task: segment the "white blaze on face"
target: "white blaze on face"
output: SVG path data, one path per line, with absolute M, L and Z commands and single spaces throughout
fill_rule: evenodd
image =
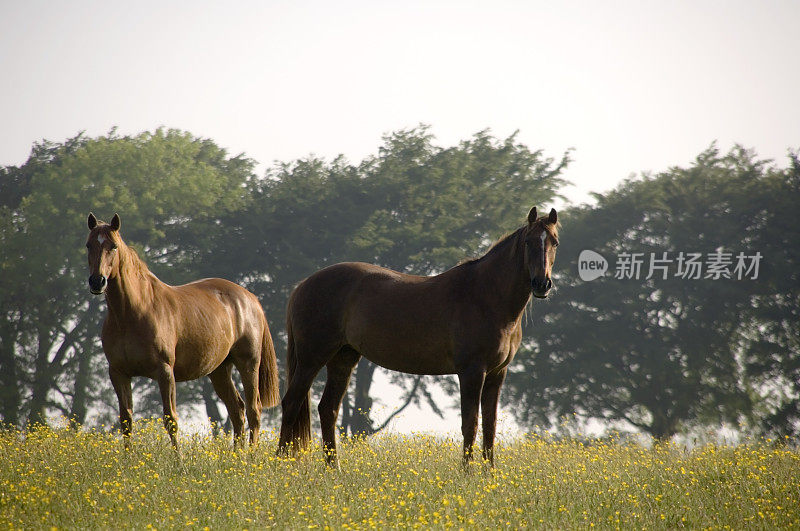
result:
M 545 250 L 546 248 L 545 243 L 548 235 L 547 231 L 543 231 L 541 234 L 542 250 L 542 269 L 546 274 L 546 257 Z
M 97 237 L 97 241 L 102 245 L 106 239 L 102 234 L 99 234 Z

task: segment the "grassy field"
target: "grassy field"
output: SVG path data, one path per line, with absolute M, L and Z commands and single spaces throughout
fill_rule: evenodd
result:
M 489 469 L 478 460 L 466 474 L 460 463 L 460 441 L 423 436 L 387 436 L 341 444 L 341 471 L 326 469 L 318 447 L 295 460 L 274 458 L 275 438 L 270 432 L 256 449 L 234 453 L 227 439 L 196 436 L 184 438 L 180 459 L 172 452 L 160 423 L 137 423 L 131 451 L 125 451 L 117 434 L 44 428 L 25 432 L 0 432 L 0 528 L 162 528 L 191 526 L 217 528 L 321 528 L 452 527 L 617 528 L 800 528 L 800 451 L 766 441 L 735 446 L 706 445 L 689 451 L 669 444 L 651 449 L 612 440 L 589 443 L 530 436 L 499 446 L 496 469 Z

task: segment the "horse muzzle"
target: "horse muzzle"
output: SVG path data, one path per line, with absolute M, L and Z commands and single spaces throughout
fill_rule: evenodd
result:
M 553 284 L 550 278 L 538 279 L 540 278 L 532 278 L 531 281 L 531 290 L 534 297 L 541 298 L 546 298 Z
M 104 275 L 94 274 L 89 277 L 88 281 L 90 290 L 92 294 L 99 295 L 104 293 L 107 286 L 107 279 Z

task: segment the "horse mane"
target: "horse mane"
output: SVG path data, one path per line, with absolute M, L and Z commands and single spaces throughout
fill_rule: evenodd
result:
M 466 258 L 457 265 L 478 263 L 488 256 L 505 249 L 510 244 L 515 243 L 514 254 L 518 248 L 516 244 L 518 238 L 527 227 L 527 224 L 521 227 L 504 235 L 492 244 L 487 251 L 478 257 Z M 554 238 L 558 239 L 558 228 L 561 223 L 552 224 L 548 223 L 548 216 L 543 216 L 538 218 L 534 225 L 539 225 L 551 234 Z
M 121 249 L 124 248 L 126 256 L 126 262 L 125 266 L 131 269 L 131 272 L 142 278 L 147 278 L 152 273 L 144 260 L 139 255 L 135 248 L 131 247 L 120 238 L 119 239 L 122 244 Z
M 504 250 L 509 244 L 514 243 L 516 248 L 516 241 L 518 236 L 525 227 L 521 227 L 504 235 L 492 244 L 487 251 L 478 257 L 466 258 L 457 265 L 475 264 L 480 262 L 489 256 L 497 252 Z

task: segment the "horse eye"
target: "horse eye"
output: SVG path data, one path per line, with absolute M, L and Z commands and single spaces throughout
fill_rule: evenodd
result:
M 91 245 L 87 242 L 86 244 L 86 248 L 89 249 L 91 248 Z
M 111 245 L 111 249 L 112 251 L 116 251 L 118 247 L 117 244 L 113 243 Z
M 559 243 L 557 240 L 553 242 L 553 247 L 558 247 Z

